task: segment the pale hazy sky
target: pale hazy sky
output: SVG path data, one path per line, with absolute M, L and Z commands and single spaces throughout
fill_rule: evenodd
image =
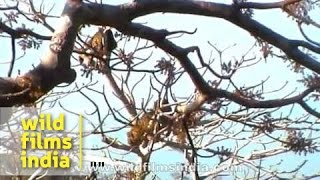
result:
M 235 58 L 240 58 L 243 53 L 251 47 L 255 40 L 249 33 L 221 19 L 187 15 L 178 15 L 157 13 L 157 14 L 139 18 L 134 22 L 147 22 L 147 25 L 158 29 L 163 28 L 170 30 L 183 30 L 192 31 L 196 28 L 198 29 L 197 33 L 193 35 L 185 35 L 179 39 L 175 39 L 174 42 L 183 47 L 198 45 L 201 49 L 202 54 L 205 59 L 208 59 L 212 50 L 206 41 L 209 41 L 222 49 L 227 47 L 236 43 L 237 45 L 229 50 L 224 55 L 226 61 Z M 266 90 L 276 89 L 288 81 L 290 82 L 283 94 L 269 95 L 272 97 L 280 97 L 291 91 L 294 87 L 302 88 L 296 82 L 298 75 L 290 71 L 286 64 L 281 60 L 276 58 L 269 58 L 265 64 L 263 61 L 256 66 L 239 71 L 236 80 L 238 85 L 259 83 L 271 74 L 270 83 L 266 86 Z M 269 10 L 267 11 L 255 11 L 254 19 L 261 20 L 261 22 L 270 28 L 287 37 L 300 39 L 301 37 L 295 23 L 283 13 L 279 10 Z M 28 50 L 25 57 L 17 61 L 13 74 L 16 75 L 19 68 L 22 73 L 32 69 L 32 64 L 38 65 L 39 59 L 48 47 L 44 44 L 39 50 Z M 2 63 L 10 61 L 11 55 L 10 39 L 1 38 L 0 59 L 0 76 L 6 76 L 8 69 L 8 65 Z M 55 15 L 59 15 L 63 7 L 63 1 L 47 0 L 45 3 L 49 5 L 55 3 L 55 7 L 52 12 Z M 284 157 L 287 161 L 284 167 L 289 167 L 293 168 L 297 161 L 296 156 L 286 156 Z M 304 168 L 305 171 L 313 171 L 315 167 L 317 156 L 309 154 L 306 158 L 314 161 L 311 165 Z M 186 96 L 192 93 L 192 86 L 183 82 L 185 87 L 179 91 Z M 156 154 L 152 157 L 158 161 L 168 162 L 169 158 L 163 158 L 163 153 L 154 153 Z M 34 30 L 39 33 L 49 35 L 47 31 L 39 26 L 33 25 Z M 320 37 L 319 32 L 312 28 L 309 28 L 311 37 Z M 110 0 L 106 0 L 105 3 L 118 4 L 129 1 Z M 162 52 L 156 51 L 153 57 L 155 60 L 160 59 L 163 54 Z M 194 54 L 190 54 L 190 57 L 195 64 L 199 64 L 199 61 Z M 140 96 L 145 95 L 145 87 L 142 86 L 137 89 L 141 91 Z M 175 158 L 170 159 L 176 161 L 183 157 L 173 153 Z M 18 49 L 16 57 L 18 57 L 24 53 Z M 69 101 L 70 105 L 79 104 L 74 101 Z M 103 78 L 99 78 L 101 84 L 105 84 Z M 56 18 L 52 22 L 52 26 L 55 27 Z M 221 0 L 220 2 L 231 3 L 232 1 L 225 1 Z M 82 78 L 78 78 L 77 82 L 80 83 Z M 74 106 L 81 110 L 82 107 Z M 0 6 L 4 1 L 0 0 Z M 96 30 L 92 27 L 92 33 Z M 258 57 L 262 55 L 257 53 Z M 97 101 L 103 101 L 98 98 Z M 3 32 L 1 35 L 5 35 Z

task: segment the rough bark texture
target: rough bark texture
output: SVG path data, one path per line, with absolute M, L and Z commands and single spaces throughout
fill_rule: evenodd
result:
M 65 8 L 61 16 L 59 26 L 52 35 L 50 46 L 41 58 L 40 64 L 32 70 L 21 76 L 14 78 L 0 78 L 0 105 L 3 107 L 33 103 L 42 96 L 59 84 L 64 83 L 70 83 L 74 81 L 76 77 L 76 72 L 70 68 L 70 57 L 73 50 L 74 43 L 77 33 L 78 28 L 80 24 L 78 20 L 74 18 L 81 9 L 81 2 L 76 3 L 72 1 L 68 1 L 65 6 Z

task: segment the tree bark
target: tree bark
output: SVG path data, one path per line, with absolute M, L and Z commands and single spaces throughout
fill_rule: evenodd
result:
M 78 29 L 81 23 L 76 17 L 82 10 L 82 1 L 68 0 L 62 13 L 59 25 L 54 32 L 51 39 L 50 44 L 47 50 L 41 58 L 40 64 L 32 70 L 21 76 L 14 78 L 0 78 L 0 106 L 5 107 L 24 104 L 31 104 L 51 90 L 60 83 L 72 83 L 76 77 L 76 72 L 70 68 L 70 59 L 73 49 Z

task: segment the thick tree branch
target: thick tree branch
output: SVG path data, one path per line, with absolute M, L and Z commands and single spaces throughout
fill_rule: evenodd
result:
M 74 74 L 69 71 L 70 65 L 70 57 L 78 25 L 82 24 L 110 25 L 124 33 L 153 41 L 159 47 L 173 56 L 177 58 L 192 80 L 196 87 L 205 98 L 210 97 L 211 101 L 217 98 L 226 98 L 242 105 L 254 108 L 262 107 L 271 108 L 285 105 L 297 102 L 295 98 L 290 98 L 280 101 L 276 100 L 268 101 L 258 101 L 237 96 L 238 95 L 222 90 L 211 88 L 203 78 L 187 55 L 192 50 L 181 48 L 165 38 L 171 33 L 165 30 L 156 30 L 143 25 L 129 22 L 134 18 L 156 12 L 169 12 L 200 15 L 223 18 L 246 30 L 252 34 L 270 43 L 284 51 L 287 55 L 298 63 L 320 74 L 320 63 L 310 56 L 299 50 L 298 47 L 302 46 L 316 52 L 320 51 L 317 47 L 311 46 L 302 41 L 290 40 L 266 27 L 260 23 L 241 13 L 235 5 L 229 5 L 210 2 L 198 1 L 186 1 L 178 0 L 162 1 L 158 0 L 148 1 L 139 1 L 116 6 L 98 4 L 94 3 L 86 4 L 74 6 L 78 1 L 69 0 L 64 11 L 75 17 L 77 13 L 84 19 L 80 22 L 79 18 L 74 18 L 71 22 L 77 24 L 70 27 L 67 34 L 63 34 L 61 30 L 56 30 L 56 35 L 66 38 L 62 51 L 56 54 L 49 51 L 43 59 L 55 59 L 47 56 L 58 56 L 58 65 L 54 68 L 53 61 L 42 61 L 38 67 L 20 78 L 24 79 L 28 79 L 27 84 L 33 84 L 33 86 L 26 85 L 20 86 L 22 90 L 28 87 L 32 89 L 35 87 L 41 87 L 43 94 L 59 83 L 66 82 L 72 82 L 74 78 L 70 78 L 70 74 Z
M 184 49 L 174 44 L 170 41 L 164 38 L 169 34 L 166 30 L 156 30 L 152 28 L 142 25 L 133 23 L 119 30 L 130 35 L 138 36 L 152 41 L 160 48 L 177 58 L 182 66 L 186 71 L 190 77 L 192 81 L 201 94 L 200 97 L 199 102 L 197 101 L 187 106 L 180 110 L 184 112 L 190 112 L 186 108 L 194 110 L 193 109 L 202 105 L 206 101 L 214 101 L 218 98 L 225 98 L 230 100 L 240 105 L 250 108 L 273 108 L 280 107 L 296 103 L 298 103 L 308 112 L 310 112 L 310 109 L 306 109 L 300 102 L 308 95 L 316 90 L 320 88 L 319 86 L 315 86 L 307 89 L 299 95 L 290 98 L 261 101 L 248 98 L 240 95 L 236 93 L 229 92 L 225 90 L 210 87 L 203 77 L 201 75 L 188 57 L 188 55 L 190 48 Z M 312 114 L 317 115 L 314 111 Z
M 131 23 L 126 26 L 121 27 L 119 30 L 126 34 L 136 36 L 153 41 L 157 46 L 166 52 L 167 52 L 178 59 L 181 65 L 186 71 L 189 75 L 192 81 L 197 88 L 200 92 L 206 94 L 210 88 L 210 87 L 203 78 L 194 65 L 188 57 L 187 55 L 190 52 L 176 45 L 170 41 L 166 39 L 165 39 L 168 34 L 170 34 L 168 31 L 164 30 L 156 30 L 152 28 L 139 24 L 135 23 Z
M 320 74 L 320 62 L 319 62 L 315 59 L 307 54 L 298 49 L 298 45 L 295 40 L 291 40 L 273 31 L 267 27 L 260 23 L 246 16 L 239 13 L 238 14 L 238 15 L 231 18 L 229 20 L 235 24 L 251 33 L 252 35 L 256 36 L 277 47 L 287 54 L 287 56 L 296 62 L 317 73 L 318 74 Z M 313 49 L 309 50 L 315 51 L 317 51 Z
M 246 15 L 241 13 L 236 5 L 229 5 L 211 2 L 197 1 L 191 1 L 175 0 L 165 1 L 156 0 L 152 1 L 139 1 L 136 3 L 131 3 L 125 4 L 120 6 L 123 16 L 127 17 L 122 19 L 132 19 L 152 13 L 159 12 L 167 12 L 189 14 L 200 15 L 205 16 L 222 18 L 228 21 L 233 23 L 238 26 L 247 31 L 254 36 L 256 36 L 277 47 L 287 54 L 287 56 L 292 59 L 298 63 L 319 74 L 320 74 L 320 63 L 315 59 L 299 50 L 297 46 L 296 41 L 287 38 L 275 32 L 269 28 L 262 24 L 254 20 L 250 17 Z M 101 6 L 100 9 L 109 9 L 109 6 Z M 112 26 L 116 27 L 120 24 L 112 24 Z M 97 23 L 107 23 L 104 19 L 103 21 Z M 310 49 L 313 51 L 316 49 Z
M 82 7 L 80 1 L 68 0 L 65 6 L 65 8 L 60 19 L 59 27 L 55 31 L 52 37 L 49 48 L 42 58 L 40 64 L 34 69 L 25 74 L 14 79 L 1 79 L 0 84 L 0 106 L 11 106 L 21 104 L 33 103 L 38 99 L 56 86 L 61 83 L 70 83 L 74 81 L 76 77 L 76 74 L 74 70 L 70 69 L 70 59 L 79 25 L 81 24 L 81 21 L 75 17 L 81 12 Z M 15 34 L 15 31 L 11 32 Z
M 248 2 L 239 2 L 237 5 L 237 7 L 243 9 L 241 8 L 245 8 L 262 9 L 269 9 L 278 8 L 282 8 L 288 5 L 296 3 L 302 1 L 300 0 L 283 0 L 276 2 L 264 3 Z

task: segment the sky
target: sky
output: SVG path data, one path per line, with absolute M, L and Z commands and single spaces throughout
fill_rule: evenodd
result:
M 209 41 L 213 44 L 222 49 L 237 44 L 228 50 L 223 55 L 224 60 L 230 60 L 241 57 L 244 50 L 248 50 L 256 40 L 247 32 L 221 19 L 196 16 L 186 15 L 178 15 L 167 13 L 158 13 L 136 19 L 135 22 L 146 22 L 146 25 L 159 29 L 164 28 L 171 31 L 178 30 L 183 30 L 192 31 L 197 27 L 197 33 L 193 35 L 185 35 L 181 38 L 172 40 L 183 47 L 187 47 L 196 45 L 200 47 L 204 59 L 210 58 L 210 54 L 213 53 L 213 57 L 217 59 L 217 55 L 212 49 L 207 42 Z M 270 79 L 265 88 L 267 92 L 288 82 L 288 86 L 280 93 L 268 95 L 271 98 L 282 97 L 295 88 L 302 89 L 302 85 L 295 83 L 299 76 L 289 70 L 282 60 L 275 58 L 270 58 L 256 65 L 238 72 L 234 80 L 239 85 L 252 85 L 266 78 L 271 74 Z M 297 27 L 287 15 L 278 10 L 269 10 L 267 11 L 255 11 L 254 19 L 261 21 L 265 25 L 283 35 L 290 38 L 302 39 Z M 13 77 L 17 75 L 19 68 L 23 74 L 31 69 L 33 64 L 35 65 L 39 63 L 39 59 L 48 47 L 45 41 L 42 46 L 37 50 L 28 50 L 25 56 L 17 61 L 13 74 Z M 9 67 L 7 63 L 11 59 L 11 54 L 6 52 L 11 52 L 10 40 L 2 37 L 0 41 L 3 46 L 0 50 L 0 76 L 5 77 Z M 93 112 L 93 106 L 82 107 L 89 102 L 76 94 L 72 94 L 62 102 L 66 106 L 79 111 Z M 165 159 L 163 153 L 158 152 L 153 155 L 152 159 L 160 163 L 176 162 L 180 162 L 184 158 L 182 154 L 173 150 Z M 187 97 L 193 93 L 194 87 L 190 84 L 184 82 L 189 82 L 188 77 L 184 77 L 176 87 L 184 87 L 176 90 L 180 97 Z M 316 155 L 310 155 L 304 157 L 312 162 L 304 168 L 304 172 L 309 173 L 320 169 L 314 169 L 316 166 Z M 283 155 L 286 161 L 282 168 L 293 168 L 297 161 L 297 155 Z M 137 100 L 140 102 L 145 95 L 145 87 L 143 84 L 137 87 Z M 155 65 L 155 61 L 167 55 L 159 50 L 153 53 L 151 65 Z M 63 8 L 63 3 L 56 3 L 51 13 L 58 16 Z M 308 28 L 309 35 L 317 40 L 320 32 L 313 28 Z M 44 34 L 50 33 L 39 25 L 31 25 L 35 31 Z M 102 87 L 104 84 L 107 88 L 109 87 L 103 77 L 97 75 L 98 86 Z M 120 101 L 114 96 L 110 94 L 108 97 L 117 107 L 120 106 Z M 127 1 L 106 0 L 104 3 L 115 4 L 119 4 Z M 87 78 L 78 77 L 76 82 L 80 84 L 88 82 Z M 195 54 L 188 55 L 197 66 L 199 62 Z M 96 32 L 96 27 L 91 27 L 83 32 L 90 34 Z M 45 2 L 47 9 L 57 1 L 49 0 Z M 98 104 L 104 103 L 102 97 L 93 97 Z M 57 26 L 57 19 L 53 19 L 49 21 L 53 27 Z M 123 133 L 114 135 L 120 139 L 124 140 Z M 130 49 L 134 47 L 136 43 L 132 42 L 126 47 Z M 17 50 L 17 57 L 23 54 L 23 51 Z M 302 109 L 295 109 L 297 114 L 303 113 Z M 137 76 L 132 81 L 137 81 L 141 76 Z M 219 2 L 230 3 L 231 1 L 221 1 L 214 1 Z M 275 159 L 266 162 L 272 164 Z M 0 6 L 5 2 L 0 0 Z M 99 143 L 99 139 L 93 142 Z M 300 156 L 299 160 L 305 158 Z M 74 65 L 78 64 L 73 60 Z M 256 55 L 261 57 L 261 53 Z M 61 88 L 55 90 L 65 90 Z M 87 142 L 92 141 L 88 138 Z M 211 78 L 206 75 L 205 78 Z M 16 25 L 21 27 L 21 24 Z M 255 149 L 253 147 L 248 149 Z

